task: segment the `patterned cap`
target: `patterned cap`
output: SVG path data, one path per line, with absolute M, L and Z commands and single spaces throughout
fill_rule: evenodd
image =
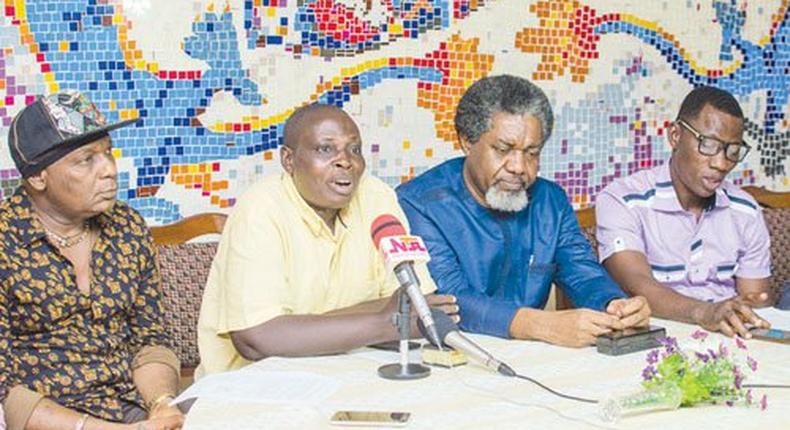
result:
M 17 114 L 11 124 L 9 135 L 9 144 L 11 155 L 22 176 L 26 178 L 41 171 L 70 152 L 84 145 L 95 141 L 107 135 L 112 130 L 134 123 L 138 119 L 131 119 L 108 125 L 105 117 L 85 95 L 73 90 L 39 97 Z

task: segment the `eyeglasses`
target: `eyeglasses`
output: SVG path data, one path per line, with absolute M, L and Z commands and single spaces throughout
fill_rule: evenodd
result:
M 689 131 L 698 141 L 698 152 L 707 156 L 714 156 L 723 150 L 726 159 L 735 163 L 742 161 L 750 151 L 751 147 L 743 141 L 739 142 L 731 143 L 724 142 L 714 137 L 706 136 L 702 134 L 695 129 L 684 120 L 678 118 L 677 122 Z

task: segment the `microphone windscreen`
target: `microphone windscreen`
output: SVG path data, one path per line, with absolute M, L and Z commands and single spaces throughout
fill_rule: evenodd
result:
M 371 225 L 371 236 L 376 248 L 379 248 L 381 239 L 385 237 L 407 235 L 406 231 L 401 221 L 391 214 L 383 214 L 376 218 Z
M 452 318 L 442 311 L 438 309 L 432 308 L 431 312 L 440 341 L 444 342 L 445 337 L 452 331 L 458 331 L 458 326 L 453 322 Z M 417 322 L 419 330 L 423 337 L 431 342 L 434 346 L 438 346 L 431 339 L 422 320 L 418 318 Z

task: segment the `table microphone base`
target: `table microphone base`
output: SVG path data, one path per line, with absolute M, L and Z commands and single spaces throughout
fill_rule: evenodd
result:
M 394 380 L 408 380 L 424 378 L 430 375 L 430 368 L 427 367 L 420 364 L 412 363 L 407 364 L 405 367 L 399 363 L 394 363 L 378 367 L 378 373 L 382 378 Z

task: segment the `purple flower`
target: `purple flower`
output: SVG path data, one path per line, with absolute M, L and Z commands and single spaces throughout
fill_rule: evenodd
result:
M 722 343 L 720 343 L 719 348 L 719 353 L 720 357 L 727 357 L 729 353 L 729 351 L 727 347 Z
M 730 400 L 726 400 L 728 401 L 725 401 L 725 404 L 729 407 L 735 406 L 734 405 L 734 401 Z
M 757 370 L 757 362 L 753 357 L 749 356 L 747 356 L 747 363 L 750 368 L 753 372 Z
M 695 330 L 691 335 L 692 339 L 699 340 L 703 341 L 708 337 L 708 333 L 702 330 Z
M 738 366 L 734 366 L 733 368 L 734 380 L 734 384 L 736 388 L 736 389 L 740 390 L 744 377 Z
M 666 337 L 661 337 L 656 340 L 665 347 L 667 355 L 674 353 L 678 348 L 677 339 L 673 337 L 668 336 Z
M 703 363 L 707 363 L 709 361 L 710 357 L 706 354 L 698 352 L 695 352 L 697 358 L 701 360 Z
M 737 347 L 743 350 L 747 350 L 747 347 L 745 342 L 739 337 L 735 337 L 735 342 Z
M 748 405 L 752 404 L 753 400 L 752 390 L 750 389 L 746 391 L 745 398 L 747 405 Z
M 711 349 L 708 349 L 707 352 L 711 359 L 716 360 L 718 357 L 716 353 L 716 352 Z
M 656 369 L 651 365 L 649 365 L 643 369 L 642 376 L 645 381 L 647 381 L 651 379 L 657 374 Z
M 765 410 L 767 407 L 767 395 L 764 394 L 761 399 L 760 402 L 760 408 L 761 410 Z
M 648 364 L 652 365 L 658 362 L 658 359 L 659 353 L 658 349 L 652 349 L 648 354 L 646 359 Z

